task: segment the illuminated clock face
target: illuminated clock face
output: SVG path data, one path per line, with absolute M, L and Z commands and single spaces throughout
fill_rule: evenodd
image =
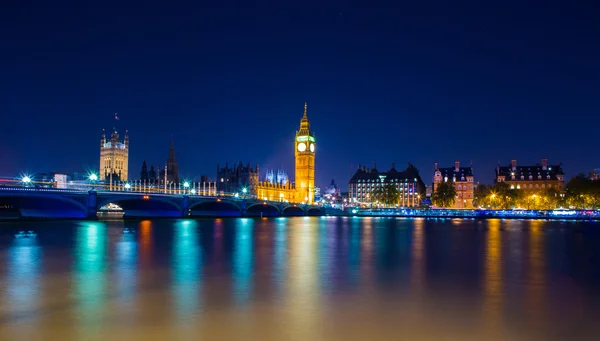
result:
M 306 144 L 304 143 L 299 143 L 297 149 L 298 147 L 298 151 L 303 152 L 306 150 Z
M 310 151 L 313 152 L 315 151 L 315 147 L 314 143 L 311 143 L 310 146 Z

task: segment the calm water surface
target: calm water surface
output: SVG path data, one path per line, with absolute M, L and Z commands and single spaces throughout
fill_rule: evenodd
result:
M 301 217 L 269 219 L 244 219 L 10 223 L 0 223 L 0 340 L 414 340 L 600 340 L 600 223 L 524 221 L 425 220 L 421 219 Z M 14 238 L 19 230 L 36 231 L 37 238 Z

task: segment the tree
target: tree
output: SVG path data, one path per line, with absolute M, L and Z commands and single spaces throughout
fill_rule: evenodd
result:
M 445 208 L 450 207 L 454 204 L 457 195 L 456 191 L 452 182 L 443 182 L 438 184 L 437 188 L 432 198 L 434 205 Z
M 580 175 L 576 176 L 569 181 L 566 186 L 566 191 L 565 195 L 566 199 L 566 206 L 582 209 L 596 209 L 600 207 L 600 181 L 592 180 L 581 173 Z
M 490 186 L 483 184 L 479 184 L 475 189 L 474 194 L 473 206 L 483 207 L 486 207 L 491 206 L 490 198 L 492 188 Z
M 400 195 L 398 190 L 396 186 L 392 183 L 389 183 L 385 185 L 384 189 L 384 193 L 383 202 L 387 205 L 395 205 L 398 203 Z
M 377 201 L 382 204 L 386 205 L 390 205 L 392 206 L 398 204 L 400 194 L 396 186 L 392 183 L 388 183 L 386 184 L 382 184 L 381 186 L 377 186 L 373 192 L 373 200 Z

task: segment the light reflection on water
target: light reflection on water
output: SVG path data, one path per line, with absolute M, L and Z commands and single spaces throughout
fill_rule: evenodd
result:
M 415 340 L 522 339 L 526 340 L 575 339 L 600 335 L 594 321 L 600 318 L 598 299 L 600 280 L 600 239 L 596 224 L 535 221 L 394 219 L 390 218 L 301 218 L 164 220 L 153 221 L 32 223 L 9 224 L 0 229 L 0 339 L 46 339 L 79 340 L 133 339 L 156 340 L 187 338 L 263 340 L 324 339 L 329 340 L 396 339 L 400 336 Z M 14 229 L 35 229 L 39 237 L 32 239 L 14 239 Z
M 107 240 L 106 241 L 107 230 L 102 222 L 84 222 L 79 224 L 76 233 L 75 244 L 73 247 L 73 255 L 74 265 L 73 274 L 75 301 L 74 309 L 75 317 L 75 324 L 78 328 L 78 333 L 83 338 L 86 333 L 101 331 L 98 327 L 102 321 L 103 309 L 106 309 L 107 295 L 105 285 L 110 274 L 105 271 Z

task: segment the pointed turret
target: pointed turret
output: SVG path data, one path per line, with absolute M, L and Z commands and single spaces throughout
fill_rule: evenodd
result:
M 145 180 L 147 181 L 149 178 L 148 170 L 146 161 L 144 160 L 143 162 L 141 171 L 140 176 L 140 180 L 144 181 Z
M 106 138 L 105 131 L 106 130 L 102 129 L 101 142 L 101 146 L 99 147 L 103 148 L 106 142 Z
M 114 129 L 112 134 L 111 137 L 111 141 L 113 144 L 114 145 L 117 141 L 118 143 L 119 136 L 116 130 L 117 129 Z
M 178 164 L 176 159 L 175 152 L 174 142 L 172 139 L 171 142 L 169 150 L 169 158 L 168 156 L 166 171 L 167 169 L 167 181 L 177 183 L 179 182 Z
M 169 152 L 169 159 L 175 160 L 175 151 L 174 142 L 175 141 L 171 140 Z
M 300 123 L 300 129 L 297 134 L 298 135 L 311 135 L 310 130 L 310 123 L 307 116 L 307 104 L 305 101 L 304 109 L 304 113 Z

